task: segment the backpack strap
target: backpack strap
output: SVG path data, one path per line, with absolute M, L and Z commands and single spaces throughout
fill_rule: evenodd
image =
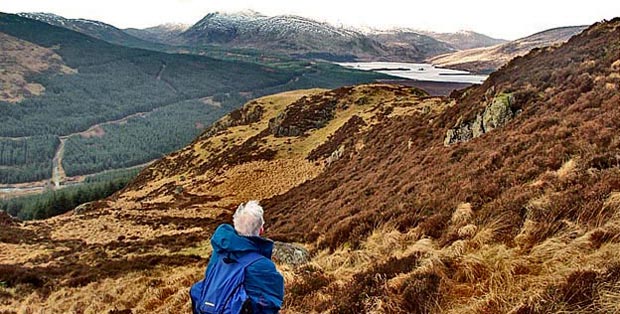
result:
M 232 261 L 240 264 L 243 272 L 251 265 L 259 260 L 264 257 L 264 256 L 256 252 L 250 252 L 237 259 Z M 241 288 L 245 281 L 242 281 L 233 289 L 227 298 L 222 309 L 223 310 L 237 290 Z M 231 259 L 230 256 L 226 258 Z

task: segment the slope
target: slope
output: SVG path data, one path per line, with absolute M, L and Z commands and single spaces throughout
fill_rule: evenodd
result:
M 490 77 L 483 85 L 454 94 L 456 103 L 437 115 L 417 115 L 392 119 L 351 140 L 364 142 L 364 150 L 344 150 L 345 158 L 333 164 L 323 173 L 286 193 L 263 202 L 270 214 L 271 235 L 276 239 L 313 243 L 315 250 L 312 277 L 299 274 L 293 287 L 313 287 L 292 295 L 291 305 L 297 312 L 326 311 L 333 313 L 512 313 L 589 312 L 612 313 L 618 311 L 619 282 L 620 209 L 618 201 L 620 183 L 618 123 L 620 96 L 620 23 L 618 19 L 594 25 L 559 48 L 539 49 L 513 61 Z M 474 138 L 446 146 L 444 142 L 451 129 L 465 130 L 472 126 L 481 116 L 487 128 Z M 511 111 L 512 118 L 493 125 L 509 114 L 492 114 L 499 106 Z
M 515 57 L 524 55 L 532 49 L 556 45 L 566 42 L 569 38 L 585 29 L 587 26 L 576 26 L 572 27 L 564 27 L 552 29 L 537 33 L 517 40 L 488 47 L 470 49 L 433 57 L 428 60 L 436 66 L 446 67 L 465 70 L 477 73 L 489 73 L 494 71 Z
M 236 204 L 251 198 L 261 199 L 266 209 L 267 234 L 275 239 L 302 243 L 312 251 L 311 263 L 297 267 L 278 262 L 287 284 L 286 313 L 481 313 L 618 312 L 620 289 L 620 218 L 619 109 L 620 95 L 620 18 L 594 25 L 557 48 L 538 49 L 512 61 L 482 84 L 453 94 L 451 99 L 431 98 L 418 90 L 390 85 L 364 85 L 330 90 L 295 91 L 256 99 L 215 123 L 190 145 L 148 167 L 125 190 L 74 214 L 39 222 L 11 223 L 1 233 L 0 281 L 7 282 L 0 295 L 6 310 L 30 311 L 173 312 L 188 306 L 187 287 L 201 275 L 209 253 L 207 239 L 218 222 L 229 221 Z
M 38 46 L 8 35 L 0 33 L 0 49 L 3 53 L 0 56 L 0 62 L 3 66 L 3 70 L 0 74 L 0 81 L 2 88 L 0 91 L 0 101 L 13 103 L 18 102 L 28 96 L 41 94 L 44 90 L 43 86 L 33 82 L 29 82 L 28 78 L 37 73 L 48 71 L 55 73 L 63 73 L 68 74 L 75 71 L 63 64 L 62 58 L 51 50 Z M 30 51 L 30 53 L 24 55 L 23 51 Z
M 259 98 L 219 120 L 189 146 L 157 162 L 139 175 L 132 185 L 112 198 L 83 207 L 73 214 L 41 221 L 20 223 L 12 222 L 0 231 L 0 281 L 6 283 L 0 289 L 0 310 L 64 312 L 76 311 L 109 313 L 114 310 L 132 309 L 134 313 L 177 313 L 188 303 L 186 288 L 200 276 L 208 255 L 207 240 L 218 223 L 230 219 L 231 211 L 240 202 L 249 198 L 265 199 L 284 192 L 324 171 L 326 163 L 335 162 L 338 157 L 339 146 L 349 147 L 348 136 L 389 117 L 412 114 L 419 111 L 430 111 L 441 99 L 426 97 L 424 93 L 413 88 L 385 85 L 363 85 L 327 91 L 315 89 L 290 92 Z M 277 261 L 282 269 L 292 266 Z M 90 302 L 78 302 L 86 298 Z
M 486 35 L 470 31 L 464 30 L 452 33 L 440 33 L 424 31 L 418 31 L 419 33 L 447 43 L 459 50 L 465 50 L 484 47 L 492 46 L 508 42 L 506 40 L 493 38 Z

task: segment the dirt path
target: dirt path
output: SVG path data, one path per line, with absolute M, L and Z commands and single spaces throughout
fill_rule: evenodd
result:
M 166 67 L 166 63 L 162 63 L 162 65 L 156 76 L 156 80 L 161 80 L 161 76 Z
M 166 63 L 162 63 L 161 67 L 156 76 L 156 80 L 164 82 L 164 84 L 172 90 L 177 94 L 179 93 L 177 89 L 178 88 L 176 88 L 166 80 L 164 79 L 162 79 L 162 75 L 167 66 Z
M 60 187 L 61 183 L 65 181 L 66 176 L 62 164 L 62 160 L 64 156 L 65 144 L 67 137 L 60 137 L 60 143 L 57 150 L 52 162 L 53 164 L 52 178 L 51 180 L 55 188 Z

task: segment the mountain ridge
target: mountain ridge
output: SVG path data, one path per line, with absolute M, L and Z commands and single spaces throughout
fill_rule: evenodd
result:
M 370 61 L 407 61 L 420 62 L 429 57 L 456 50 L 463 46 L 464 34 L 471 39 L 473 33 L 477 39 L 474 43 L 469 40 L 469 45 L 488 45 L 492 38 L 474 32 L 462 33 L 443 33 L 424 32 L 407 29 L 363 32 L 351 27 L 335 26 L 331 24 L 296 15 L 286 15 L 268 16 L 255 11 L 247 10 L 238 12 L 210 12 L 192 26 L 170 27 L 163 25 L 142 29 L 129 29 L 121 30 L 105 23 L 80 19 L 67 19 L 53 14 L 39 13 L 22 13 L 23 16 L 37 19 L 55 25 L 82 32 L 91 36 L 114 43 L 155 50 L 175 51 L 174 47 L 212 45 L 234 48 L 267 49 L 295 56 L 341 61 L 361 60 Z
M 133 36 L 124 31 L 109 24 L 99 21 L 77 18 L 79 19 L 70 19 L 51 13 L 37 12 L 35 13 L 18 13 L 19 16 L 40 21 L 48 24 L 65 28 L 99 39 L 115 44 L 141 48 L 150 46 L 153 44 Z
M 584 30 L 588 26 L 569 26 L 554 28 L 543 31 L 512 41 L 488 47 L 465 50 L 438 56 L 432 57 L 428 61 L 438 66 L 458 69 L 478 73 L 488 73 L 499 68 L 515 57 L 523 55 L 527 53 L 532 49 L 561 44 L 573 36 Z

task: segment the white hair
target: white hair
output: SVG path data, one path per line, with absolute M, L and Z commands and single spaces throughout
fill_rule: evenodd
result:
M 233 221 L 234 227 L 238 234 L 244 236 L 260 236 L 260 230 L 264 224 L 263 212 L 264 214 L 263 208 L 259 205 L 258 201 L 249 201 L 244 205 L 243 203 L 239 205 L 236 211 L 233 216 Z

